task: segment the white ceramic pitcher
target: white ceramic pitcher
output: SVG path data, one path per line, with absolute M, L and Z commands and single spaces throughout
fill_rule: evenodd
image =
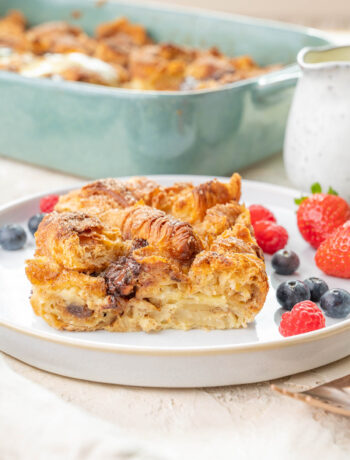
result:
M 306 48 L 298 54 L 298 61 L 301 71 L 288 119 L 284 149 L 284 158 L 287 174 L 292 183 L 302 190 L 309 191 L 311 184 L 318 181 L 325 191 L 331 186 L 346 199 L 350 200 L 350 46 Z

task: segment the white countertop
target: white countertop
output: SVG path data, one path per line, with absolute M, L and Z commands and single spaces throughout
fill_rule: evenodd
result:
M 69 379 L 33 368 L 10 357 L 0 354 L 0 460 L 23 459 L 27 460 L 68 459 L 150 459 L 218 460 L 235 459 L 320 459 L 344 460 L 350 457 L 350 420 L 309 407 L 300 402 L 274 394 L 267 383 L 207 389 L 176 390 L 135 388 L 100 384 Z M 81 179 L 0 158 L 0 204 L 34 193 L 76 184 Z M 290 186 L 284 172 L 281 155 L 277 155 L 261 163 L 242 171 L 243 178 Z

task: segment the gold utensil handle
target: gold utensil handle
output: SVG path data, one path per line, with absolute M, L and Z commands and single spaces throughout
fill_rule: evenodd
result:
M 310 394 L 306 392 L 302 392 L 298 393 L 294 392 L 281 388 L 274 384 L 271 384 L 271 389 L 281 394 L 306 403 L 314 407 L 320 408 L 330 412 L 350 417 L 350 410 L 345 407 L 339 402 L 336 404 L 330 403 L 332 402 L 326 400 L 319 397 L 315 397 Z

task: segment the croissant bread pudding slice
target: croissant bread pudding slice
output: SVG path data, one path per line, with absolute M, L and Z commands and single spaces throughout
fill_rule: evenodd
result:
M 45 216 L 35 236 L 37 247 L 34 257 L 27 261 L 26 272 L 32 286 L 31 302 L 34 312 L 55 328 L 76 331 L 89 331 L 102 329 L 119 332 L 136 331 L 156 331 L 164 329 L 223 329 L 244 327 L 253 320 L 263 306 L 268 290 L 268 284 L 263 255 L 253 235 L 249 212 L 239 201 L 241 186 L 240 176 L 235 173 L 227 184 L 214 180 L 197 186 L 187 183 L 179 183 L 166 188 L 147 178 L 134 178 L 126 181 L 107 179 L 93 182 L 60 198 L 55 211 Z

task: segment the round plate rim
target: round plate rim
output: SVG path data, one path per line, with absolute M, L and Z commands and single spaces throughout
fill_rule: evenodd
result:
M 97 344 L 88 340 L 78 339 L 74 339 L 67 337 L 56 337 L 48 333 L 42 331 L 38 332 L 34 332 L 30 328 L 18 326 L 10 321 L 0 319 L 0 326 L 22 334 L 61 345 L 98 351 L 122 354 L 140 354 L 153 356 L 166 355 L 178 356 L 179 355 L 190 355 L 240 353 L 254 351 L 261 351 L 284 348 L 324 339 L 336 334 L 350 330 L 350 318 L 339 323 L 329 326 L 326 328 L 290 337 L 271 340 L 261 343 L 251 342 L 240 344 L 228 345 L 173 347 L 172 348 L 162 347 L 156 349 L 152 347 L 123 345 L 117 344 Z M 51 190 L 45 193 L 38 193 L 29 195 L 25 198 L 21 198 L 0 206 L 0 214 L 13 207 L 24 204 L 34 199 L 37 199 L 50 193 L 63 193 L 86 184 L 89 181 L 83 181 L 70 187 Z M 252 187 L 257 187 L 275 191 L 293 197 L 301 193 L 295 189 L 263 182 L 243 179 L 242 183 Z M 223 176 L 189 175 L 184 174 L 178 175 L 173 175 L 146 175 L 151 179 L 178 181 L 188 177 L 189 182 L 194 178 L 205 181 L 213 179 L 215 177 L 220 180 L 226 181 L 230 178 Z M 116 179 L 126 179 L 133 176 L 121 176 Z

